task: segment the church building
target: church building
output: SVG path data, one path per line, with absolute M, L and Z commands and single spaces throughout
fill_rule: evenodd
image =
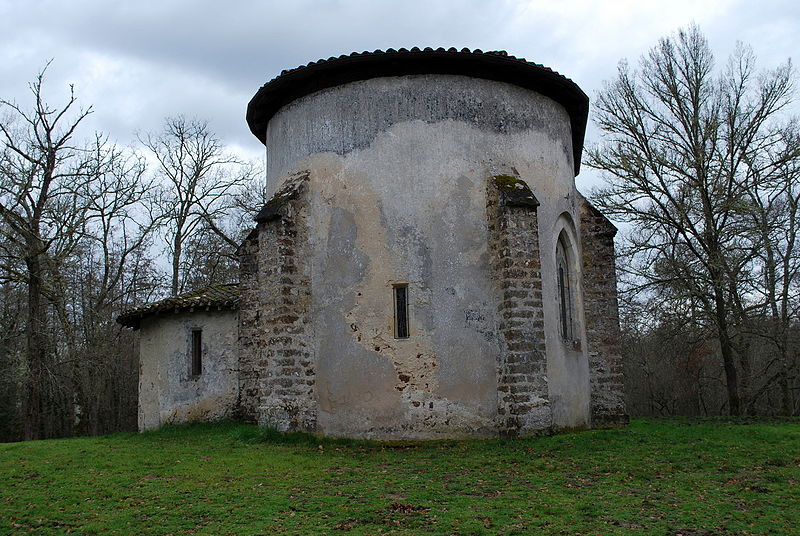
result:
M 625 423 L 613 243 L 616 228 L 576 190 L 588 110 L 588 98 L 574 82 L 550 69 L 499 51 L 416 48 L 358 53 L 314 62 L 282 73 L 258 90 L 247 108 L 249 130 L 266 146 L 270 201 L 256 215 L 254 228 L 241 245 L 239 284 L 214 286 L 124 313 L 118 321 L 140 331 L 139 427 L 144 431 L 168 423 L 235 418 L 283 430 L 300 430 L 334 436 L 380 439 L 415 439 L 509 436 Z

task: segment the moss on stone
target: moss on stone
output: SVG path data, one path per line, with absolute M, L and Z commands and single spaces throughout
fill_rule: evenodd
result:
M 496 186 L 502 190 L 526 190 L 530 191 L 530 189 L 524 181 L 518 177 L 516 177 L 509 175 L 502 174 L 493 176 Z
M 494 182 L 508 206 L 520 206 L 537 207 L 539 203 L 532 191 L 525 181 L 518 177 L 502 174 L 493 176 Z

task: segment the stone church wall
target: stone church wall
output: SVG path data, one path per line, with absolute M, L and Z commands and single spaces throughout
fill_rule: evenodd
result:
M 241 412 L 246 420 L 283 431 L 290 430 L 315 431 L 317 415 L 316 374 L 311 336 L 310 298 L 311 288 L 307 264 L 307 233 L 299 204 L 289 201 L 280 204 L 268 220 L 259 222 L 255 232 L 243 245 L 240 288 L 240 306 L 242 310 L 240 333 L 240 388 L 242 393 Z M 287 194 L 293 197 L 299 194 L 303 177 L 298 177 L 296 182 L 287 185 Z
M 249 420 L 283 429 L 305 429 L 330 435 L 390 439 L 514 435 L 591 425 L 592 413 L 613 407 L 614 357 L 602 315 L 614 313 L 600 296 L 583 294 L 594 278 L 613 277 L 613 270 L 583 264 L 581 256 L 601 246 L 580 243 L 602 238 L 592 234 L 581 236 L 580 197 L 574 186 L 573 118 L 560 102 L 514 84 L 460 75 L 422 74 L 357 80 L 302 95 L 280 107 L 264 122 L 269 192 L 274 196 L 258 217 L 259 226 L 242 249 L 241 384 L 242 412 Z M 398 336 L 397 289 L 403 289 L 408 329 Z M 568 270 L 568 301 L 564 298 L 562 268 Z
M 333 87 L 300 98 L 283 107 L 270 120 L 266 134 L 270 190 L 280 197 L 292 172 L 309 171 L 308 188 L 299 202 L 308 236 L 312 337 L 318 433 L 379 438 L 413 438 L 486 436 L 588 424 L 588 366 L 585 351 L 551 358 L 560 373 L 550 384 L 543 343 L 558 327 L 546 323 L 543 303 L 555 296 L 554 281 L 543 281 L 538 256 L 539 238 L 547 238 L 564 212 L 577 216 L 574 205 L 574 166 L 569 117 L 563 107 L 542 95 L 510 84 L 461 76 L 423 75 L 398 78 L 376 78 Z M 497 168 L 509 170 L 537 194 L 541 208 L 504 206 L 502 214 L 488 219 L 486 182 Z M 401 339 L 393 335 L 393 287 L 407 284 L 411 335 Z M 559 422 L 553 419 L 550 392 L 558 393 Z M 508 246 L 490 252 L 492 241 L 506 241 Z M 261 244 L 259 263 L 265 262 L 268 246 Z M 494 253 L 508 266 L 497 271 Z M 261 306 L 272 303 L 262 288 Z M 489 226 L 494 224 L 503 236 L 492 236 Z
M 615 268 L 614 236 L 618 230 L 585 199 L 581 198 L 581 237 L 583 245 L 583 263 L 585 294 L 585 311 L 587 336 L 589 351 L 592 426 L 623 424 L 628 421 L 625 409 L 623 386 L 622 358 L 619 351 L 619 323 Z
M 261 334 L 261 322 L 262 308 L 260 304 L 259 279 L 259 229 L 255 228 L 249 235 L 239 248 L 240 276 L 239 326 L 238 333 L 239 373 L 239 398 L 237 409 L 239 418 L 246 422 L 256 423 L 258 419 L 257 405 L 259 392 L 260 370 L 259 363 L 263 362 L 266 342 Z
M 498 334 L 499 350 L 497 363 L 498 399 L 498 432 L 503 435 L 522 435 L 550 430 L 553 424 L 547 381 L 547 363 L 544 328 L 538 218 L 537 214 L 538 202 L 526 184 L 516 177 L 501 175 L 489 179 L 487 195 L 487 216 L 489 220 L 490 254 L 493 261 L 493 278 L 498 289 Z

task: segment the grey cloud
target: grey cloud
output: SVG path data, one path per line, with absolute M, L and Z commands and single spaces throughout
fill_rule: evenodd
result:
M 547 65 L 576 81 L 592 97 L 604 79 L 611 78 L 622 55 L 634 61 L 661 36 L 677 28 L 662 26 L 665 9 L 685 26 L 699 14 L 688 1 L 679 0 L 646 8 L 639 6 L 636 17 L 614 17 L 614 8 L 624 14 L 625 7 L 604 2 L 601 12 L 587 4 L 565 0 L 561 3 L 414 0 L 407 2 L 313 0 L 261 2 L 165 0 L 154 2 L 119 2 L 79 0 L 69 2 L 0 0 L 0 97 L 27 102 L 26 84 L 49 57 L 56 58 L 48 82 L 55 95 L 62 95 L 69 81 L 77 81 L 76 89 L 84 104 L 93 104 L 96 110 L 91 124 L 124 143 L 133 138 L 133 131 L 157 128 L 164 116 L 179 113 L 208 119 L 217 133 L 227 142 L 245 147 L 248 152 L 262 151 L 259 142 L 251 136 L 244 121 L 245 104 L 258 88 L 281 71 L 319 59 L 357 51 L 402 47 L 449 46 L 502 50 Z M 753 43 L 763 65 L 773 65 L 800 50 L 800 7 L 792 0 L 767 0 L 757 3 L 720 0 L 718 8 L 704 11 L 706 19 L 697 20 L 722 59 L 737 38 Z M 598 13 L 610 13 L 601 23 L 591 18 Z M 105 60 L 115 67 L 106 74 L 102 69 Z

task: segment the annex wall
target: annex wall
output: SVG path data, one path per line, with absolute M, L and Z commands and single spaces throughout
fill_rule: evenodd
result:
M 154 429 L 166 424 L 223 420 L 232 416 L 237 403 L 238 387 L 238 354 L 237 350 L 238 316 L 235 311 L 199 311 L 153 315 L 142 319 L 140 329 L 140 369 L 138 426 L 140 431 Z M 191 373 L 191 359 L 192 333 L 196 330 L 202 330 L 202 372 L 194 377 Z

